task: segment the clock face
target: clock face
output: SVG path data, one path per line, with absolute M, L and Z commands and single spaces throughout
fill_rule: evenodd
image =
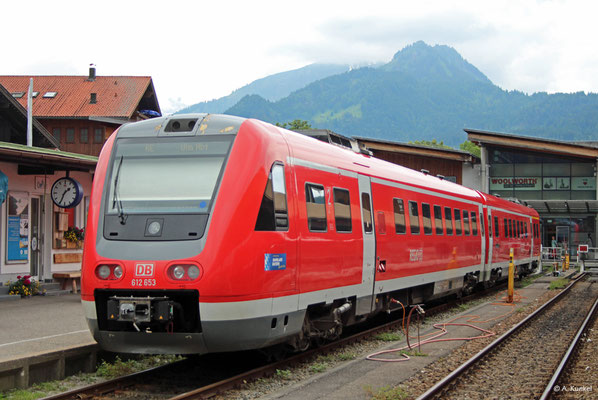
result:
M 77 181 L 71 178 L 59 178 L 53 185 L 51 191 L 51 198 L 56 205 L 62 208 L 69 208 L 74 207 L 81 201 L 83 193 L 81 186 Z

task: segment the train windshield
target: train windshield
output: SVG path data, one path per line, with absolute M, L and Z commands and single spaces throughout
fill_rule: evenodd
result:
M 189 213 L 205 213 L 209 211 L 215 190 L 234 137 L 234 135 L 216 137 L 207 136 L 174 138 L 128 138 L 118 140 L 115 150 L 106 209 L 108 214 Z

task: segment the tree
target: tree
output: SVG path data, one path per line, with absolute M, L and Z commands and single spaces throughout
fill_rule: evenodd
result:
M 438 140 L 434 139 L 432 141 L 424 140 L 410 141 L 407 143 L 412 144 L 419 145 L 438 148 L 447 149 L 453 149 L 452 147 L 445 145 L 444 145 L 443 141 L 438 142 L 436 141 Z
M 279 123 L 277 121 L 276 126 L 291 130 L 308 130 L 312 129 L 312 128 L 308 121 L 296 119 L 291 122 Z
M 478 157 L 481 157 L 481 148 L 472 142 L 468 140 L 467 140 L 459 145 L 460 149 Z

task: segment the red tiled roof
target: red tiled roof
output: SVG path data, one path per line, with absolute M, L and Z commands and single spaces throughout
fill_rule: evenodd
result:
M 38 118 L 59 117 L 104 117 L 131 118 L 147 89 L 153 87 L 151 77 L 123 76 L 98 76 L 92 81 L 88 80 L 88 76 L 0 76 L 0 84 L 6 88 L 10 93 L 24 92 L 23 97 L 16 99 L 22 106 L 27 107 L 27 93 L 29 86 L 30 78 L 33 78 L 33 92 L 40 92 L 33 100 L 33 115 Z M 90 104 L 91 93 L 96 93 L 97 103 Z M 43 98 L 47 92 L 56 92 L 56 96 L 52 98 Z

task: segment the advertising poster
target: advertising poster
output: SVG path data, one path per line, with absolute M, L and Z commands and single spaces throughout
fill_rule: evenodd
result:
M 29 231 L 29 218 L 28 209 L 29 197 L 27 192 L 8 192 L 7 225 L 6 246 L 7 250 L 6 254 L 7 262 L 28 262 Z

